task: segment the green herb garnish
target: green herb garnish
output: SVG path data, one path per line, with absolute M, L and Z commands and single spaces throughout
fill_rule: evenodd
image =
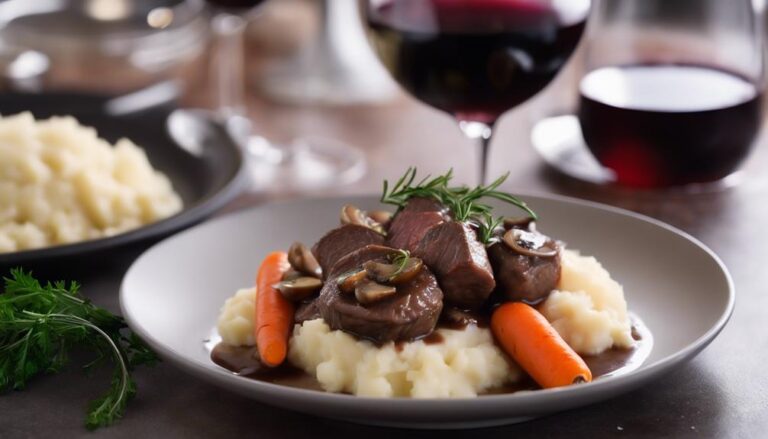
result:
M 493 198 L 517 207 L 529 214 L 532 218 L 537 219 L 537 215 L 520 199 L 508 193 L 496 190 L 509 177 L 509 173 L 503 175 L 487 186 L 478 186 L 472 189 L 465 186 L 456 188 L 449 188 L 453 195 L 449 197 L 448 206 L 453 212 L 457 221 L 465 221 L 492 212 L 493 207 L 480 201 L 485 198 Z
M 444 203 L 446 202 L 445 197 L 450 195 L 447 185 L 452 178 L 452 168 L 446 174 L 433 178 L 429 174 L 414 185 L 417 172 L 417 168 L 413 167 L 409 167 L 406 172 L 395 184 L 390 190 L 388 181 L 384 179 L 382 195 L 380 201 L 385 204 L 389 204 L 397 206 L 400 208 L 405 207 L 409 199 L 422 197 L 425 198 L 433 198 Z
M 502 225 L 504 221 L 504 217 L 498 217 L 494 218 L 491 213 L 487 212 L 483 214 L 481 219 L 477 220 L 478 232 L 478 238 L 484 245 L 488 246 L 499 241 L 499 238 L 496 232 Z
M 388 181 L 384 180 L 381 203 L 390 204 L 403 208 L 407 203 L 409 199 L 419 197 L 432 198 L 447 206 L 452 212 L 455 220 L 462 221 L 477 220 L 492 212 L 492 207 L 481 201 L 486 198 L 493 198 L 520 208 L 533 218 L 537 220 L 537 216 L 523 201 L 512 195 L 497 189 L 508 178 L 509 173 L 503 175 L 487 186 L 478 186 L 472 189 L 466 186 L 448 187 L 453 176 L 452 169 L 443 175 L 436 177 L 427 176 L 416 183 L 417 168 L 409 167 L 405 174 L 390 189 Z
M 410 251 L 402 249 L 398 249 L 390 258 L 393 265 L 397 267 L 395 271 L 389 278 L 391 280 L 403 272 L 407 265 L 409 261 L 410 257 Z
M 129 372 L 135 365 L 155 363 L 158 359 L 143 341 L 130 331 L 122 318 L 92 304 L 79 294 L 79 285 L 73 282 L 68 285 L 63 282 L 41 284 L 29 274 L 20 269 L 13 269 L 10 278 L 5 278 L 5 291 L 0 296 L 0 391 L 17 390 L 23 389 L 29 380 L 40 374 L 58 372 L 67 363 L 70 350 L 76 347 L 85 346 L 92 348 L 98 354 L 95 360 L 84 366 L 88 369 L 108 358 L 112 359 L 115 368 L 110 388 L 106 394 L 89 405 L 85 427 L 92 429 L 112 424 L 123 415 L 127 403 L 135 394 L 136 388 Z

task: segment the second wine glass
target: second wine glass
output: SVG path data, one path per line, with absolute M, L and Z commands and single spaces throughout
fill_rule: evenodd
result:
M 486 179 L 488 149 L 496 122 L 503 113 L 535 95 L 551 82 L 575 49 L 583 33 L 591 2 L 586 0 L 367 0 L 366 18 L 373 46 L 379 57 L 397 81 L 416 98 L 455 117 L 465 135 L 477 141 L 480 147 L 480 179 L 483 184 Z
M 264 0 L 207 0 L 213 11 L 212 27 L 216 56 L 212 63 L 212 74 L 217 102 L 216 118 L 227 126 L 229 133 L 244 147 L 252 186 L 259 191 L 283 192 L 308 191 L 350 183 L 360 178 L 365 171 L 365 159 L 363 153 L 358 149 L 333 139 L 314 136 L 295 137 L 289 144 L 277 144 L 256 133 L 246 112 L 245 85 L 245 33 L 247 20 L 256 16 Z

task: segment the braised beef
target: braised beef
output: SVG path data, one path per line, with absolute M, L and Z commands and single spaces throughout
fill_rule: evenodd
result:
M 517 252 L 501 241 L 488 248 L 488 253 L 498 286 L 497 289 L 506 299 L 516 301 L 523 301 L 534 304 L 544 300 L 552 290 L 556 288 L 561 272 L 559 247 L 555 241 L 548 238 L 543 247 L 559 251 L 555 257 L 539 257 L 523 255 Z
M 313 246 L 312 252 L 320 265 L 322 269 L 324 278 L 328 277 L 328 273 L 336 262 L 343 257 L 356 250 L 370 244 L 383 244 L 385 240 L 384 236 L 366 227 L 358 225 L 348 224 L 330 231 Z
M 416 339 L 427 335 L 433 331 L 441 311 L 443 295 L 435 277 L 425 265 L 420 272 L 411 282 L 397 286 L 397 293 L 390 298 L 363 306 L 356 300 L 354 294 L 341 293 L 337 280 L 340 275 L 358 268 L 366 261 L 386 261 L 396 250 L 391 248 L 375 245 L 369 245 L 342 258 L 328 273 L 328 278 L 316 302 L 320 314 L 329 326 L 378 343 L 392 341 Z
M 415 256 L 419 257 L 434 271 L 447 302 L 460 307 L 471 308 L 476 308 L 482 305 L 494 289 L 495 283 L 492 271 L 484 245 L 478 241 L 475 231 L 467 224 L 459 222 L 446 222 L 429 229 L 420 242 L 414 252 Z
M 401 211 L 397 213 L 390 223 L 388 231 L 388 245 L 395 248 L 404 249 L 414 251 L 423 237 L 430 228 L 440 224 L 451 219 L 447 208 L 436 200 L 428 198 L 412 198 L 408 203 Z
M 317 305 L 317 299 L 310 300 L 312 301 L 303 302 L 297 306 L 294 316 L 294 323 L 300 324 L 306 321 L 315 319 L 320 318 L 320 314 Z
M 480 327 L 488 327 L 489 323 L 489 319 L 488 315 L 491 311 L 483 309 L 478 311 L 473 311 L 465 310 L 454 307 L 444 307 L 438 322 L 439 327 L 456 330 L 462 330 L 471 324 Z

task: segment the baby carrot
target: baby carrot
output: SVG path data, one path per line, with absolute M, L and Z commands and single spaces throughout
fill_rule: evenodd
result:
M 268 366 L 275 367 L 280 365 L 284 360 L 287 353 L 288 339 L 294 320 L 294 305 L 286 299 L 272 286 L 281 281 L 283 275 L 289 268 L 286 252 L 272 252 L 264 259 L 259 268 L 256 280 L 256 288 L 258 292 L 256 296 L 255 317 L 255 338 L 259 354 L 263 363 Z
M 519 302 L 510 302 L 502 305 L 495 310 L 491 319 L 491 328 L 494 335 L 505 351 L 543 388 L 565 386 L 581 382 L 589 382 L 593 379 L 591 372 L 582 358 L 568 346 L 543 315 L 529 305 Z

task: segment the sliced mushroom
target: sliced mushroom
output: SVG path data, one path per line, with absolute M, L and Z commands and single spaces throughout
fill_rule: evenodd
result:
M 372 261 L 368 261 L 362 265 L 370 278 L 378 282 L 391 284 L 395 285 L 407 283 L 416 277 L 419 273 L 423 265 L 422 259 L 409 257 L 402 268 L 397 265 Z
M 392 212 L 381 210 L 376 210 L 368 212 L 368 217 L 374 221 L 382 225 L 387 224 L 391 220 L 393 216 Z
M 337 282 L 340 289 L 343 293 L 350 294 L 354 293 L 355 289 L 359 282 L 360 282 L 367 278 L 367 274 L 366 270 L 361 269 L 357 269 L 343 274 L 338 277 Z
M 281 281 L 291 280 L 295 280 L 296 279 L 304 276 L 304 274 L 292 268 L 291 268 L 284 273 L 281 279 Z
M 308 248 L 300 242 L 294 242 L 289 249 L 288 254 L 288 260 L 291 266 L 296 270 L 307 275 L 321 278 L 322 270 L 317 260 Z
M 319 278 L 305 276 L 290 280 L 283 280 L 273 287 L 280 291 L 283 297 L 292 302 L 298 302 L 307 299 L 319 291 L 322 287 L 322 282 Z
M 377 302 L 383 300 L 396 294 L 396 287 L 389 285 L 385 285 L 369 280 L 359 283 L 355 289 L 355 296 L 358 302 L 365 305 Z
M 524 229 L 529 227 L 530 224 L 534 222 L 533 218 L 529 216 L 525 216 L 523 217 L 505 217 L 503 221 L 504 229 L 520 228 Z
M 363 226 L 371 229 L 379 233 L 384 234 L 384 230 L 381 224 L 370 217 L 362 210 L 353 205 L 349 204 L 342 207 L 340 217 L 342 224 L 351 224 Z
M 511 229 L 503 235 L 503 240 L 506 245 L 513 250 L 523 255 L 533 257 L 543 257 L 545 258 L 557 256 L 557 249 L 546 246 L 548 238 L 540 233 L 526 231 L 519 229 Z

